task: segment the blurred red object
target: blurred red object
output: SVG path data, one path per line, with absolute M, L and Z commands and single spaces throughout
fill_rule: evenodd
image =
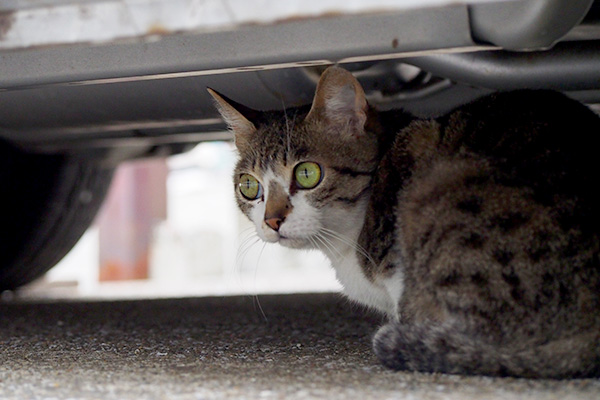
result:
M 112 185 L 97 221 L 99 228 L 99 254 L 100 261 L 99 281 L 138 279 L 148 279 L 149 261 L 149 253 L 152 236 L 152 229 L 157 223 L 166 219 L 166 181 L 168 170 L 165 159 L 150 159 L 121 165 L 116 172 Z

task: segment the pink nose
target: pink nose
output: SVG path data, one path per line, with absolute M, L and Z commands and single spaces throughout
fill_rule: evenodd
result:
M 265 219 L 265 223 L 274 230 L 277 231 L 278 231 L 285 218 L 274 217 L 276 218 L 271 218 Z

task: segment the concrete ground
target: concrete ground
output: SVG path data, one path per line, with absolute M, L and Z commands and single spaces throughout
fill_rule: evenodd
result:
M 333 399 L 600 399 L 600 380 L 542 381 L 392 372 L 379 366 L 370 349 L 370 338 L 381 320 L 352 306 L 335 294 L 259 296 L 260 307 L 254 297 L 223 297 L 109 302 L 6 300 L 0 303 L 0 399 L 309 399 L 314 398 Z

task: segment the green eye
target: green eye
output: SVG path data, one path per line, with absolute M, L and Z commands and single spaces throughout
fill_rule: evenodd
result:
M 302 162 L 295 167 L 294 174 L 296 182 L 299 187 L 303 189 L 311 189 L 315 187 L 320 183 L 322 174 L 320 166 L 316 163 L 312 162 Z
M 257 179 L 252 176 L 248 174 L 242 174 L 239 179 L 238 187 L 242 196 L 249 200 L 254 200 L 262 196 L 263 191 L 262 186 Z

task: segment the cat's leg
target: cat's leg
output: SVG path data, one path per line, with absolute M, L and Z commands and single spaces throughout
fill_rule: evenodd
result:
M 428 323 L 409 324 L 401 322 L 392 322 L 383 326 L 376 334 L 373 341 L 374 350 L 379 359 L 386 367 L 397 370 L 407 370 L 425 372 L 436 372 L 462 374 L 470 374 L 505 375 L 501 365 L 497 363 L 496 357 L 490 357 L 490 351 L 482 351 L 480 344 L 476 344 L 465 335 L 450 324 Z
M 532 378 L 572 378 L 595 377 L 600 376 L 600 332 L 596 329 L 573 333 L 557 340 L 515 344 L 492 344 L 483 338 L 475 337 L 462 328 L 462 324 L 421 322 L 414 324 L 391 322 L 381 328 L 374 337 L 373 343 L 375 352 L 382 363 L 390 369 L 470 375 L 513 376 Z

